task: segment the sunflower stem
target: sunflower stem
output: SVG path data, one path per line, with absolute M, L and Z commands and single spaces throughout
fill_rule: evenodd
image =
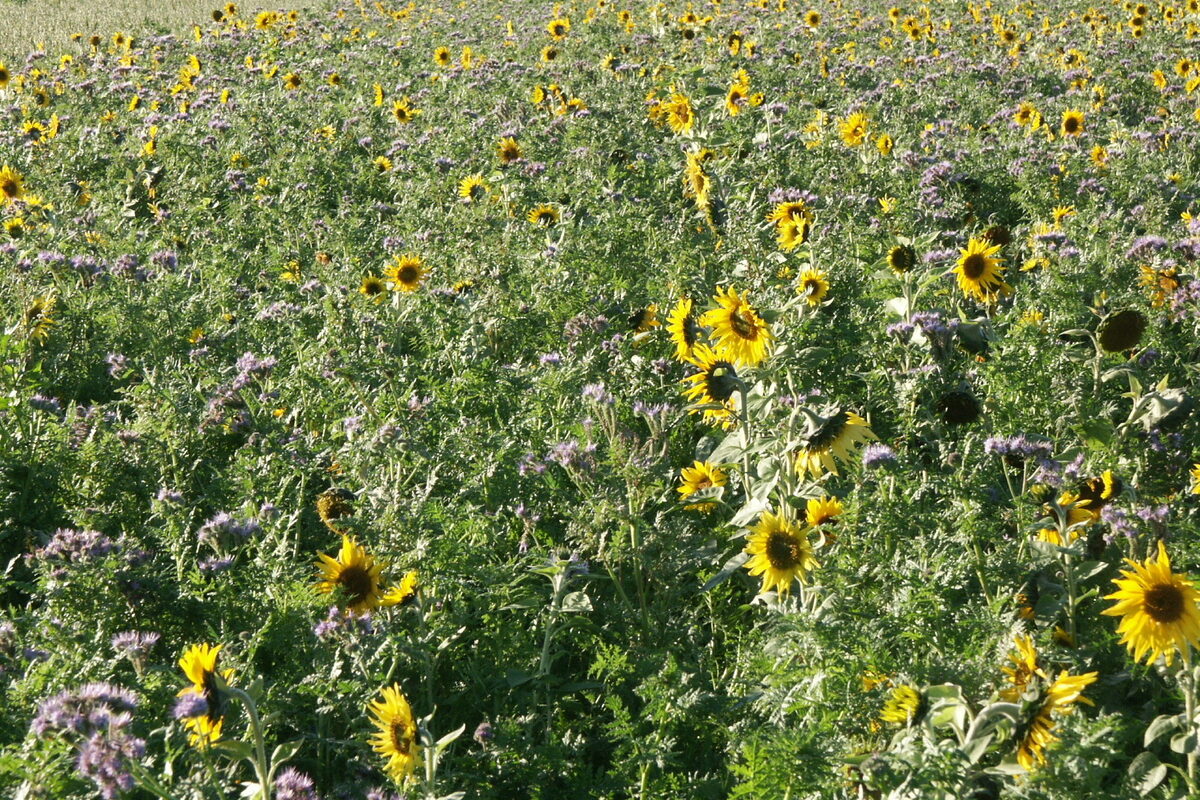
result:
M 1185 659 L 1180 669 L 1179 676 L 1179 681 L 1184 693 L 1185 707 L 1185 714 L 1188 728 L 1195 734 L 1197 730 L 1196 721 L 1196 694 L 1195 677 L 1190 668 L 1190 659 Z M 1190 787 L 1195 788 L 1198 756 L 1194 748 L 1187 753 L 1187 775 Z M 1185 650 L 1185 655 L 1189 654 Z
M 271 787 L 271 772 L 267 760 L 261 720 L 258 714 L 255 701 L 242 689 L 230 686 L 228 690 L 230 695 L 241 701 L 247 712 L 254 741 L 255 757 L 252 762 L 259 784 L 261 797 L 265 800 L 269 800 L 272 796 Z

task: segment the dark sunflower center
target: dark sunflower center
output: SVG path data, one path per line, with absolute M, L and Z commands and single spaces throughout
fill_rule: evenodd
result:
M 1069 133 L 1073 133 L 1077 131 L 1079 127 L 1079 122 L 1077 118 L 1073 117 L 1068 117 L 1064 122 L 1064 130 Z
M 412 740 L 407 734 L 406 726 L 402 721 L 398 720 L 392 723 L 390 731 L 392 745 L 396 752 L 406 756 L 408 755 L 412 744 Z
M 963 273 L 968 279 L 977 280 L 986 272 L 987 265 L 987 261 L 985 256 L 979 253 L 974 253 L 965 257 L 962 266 Z
M 814 295 L 819 293 L 821 287 L 818 281 L 811 279 L 806 279 L 803 283 L 803 288 L 805 292 Z
M 709 488 L 713 485 L 711 480 L 706 477 L 696 480 L 695 487 L 696 491 L 702 490 L 708 488 Z
M 371 593 L 373 583 L 369 572 L 361 566 L 353 565 L 343 569 L 337 579 L 337 583 L 344 591 L 347 598 L 352 605 L 363 602 Z
M 8 179 L 0 183 L 0 191 L 6 196 L 10 198 L 16 198 L 19 193 L 19 187 L 15 180 Z
M 726 361 L 717 361 L 710 369 L 707 376 L 706 384 L 708 395 L 717 402 L 724 403 L 732 396 L 738 385 L 736 372 L 731 364 Z
M 1177 622 L 1183 616 L 1184 602 L 1183 594 L 1179 587 L 1172 584 L 1156 584 L 1144 593 L 1144 607 L 1147 614 L 1156 622 L 1167 624 Z
M 208 710 L 206 716 L 210 721 L 214 723 L 221 719 L 223 715 L 223 711 L 221 699 L 216 687 L 214 678 L 215 672 L 205 671 L 203 677 L 203 696 L 207 704 Z
M 410 265 L 404 267 L 399 270 L 398 275 L 399 282 L 406 284 L 411 284 L 416 282 L 418 278 L 418 269 L 414 266 Z
M 747 318 L 748 314 L 736 311 L 730 314 L 730 326 L 733 331 L 739 338 L 753 341 L 758 338 L 758 330 L 753 321 Z
M 846 412 L 838 412 L 828 419 L 808 437 L 807 449 L 811 451 L 820 451 L 829 448 L 843 433 L 847 426 L 849 418 Z
M 376 281 L 369 281 L 364 284 L 363 289 L 364 293 L 368 295 L 374 295 L 379 294 L 382 290 L 382 285 Z
M 783 571 L 793 569 L 801 564 L 802 551 L 801 543 L 797 537 L 783 531 L 777 531 L 770 534 L 767 540 L 765 548 L 765 555 L 772 568 Z

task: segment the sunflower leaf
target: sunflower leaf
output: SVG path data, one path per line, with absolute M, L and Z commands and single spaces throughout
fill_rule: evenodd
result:
M 745 564 L 749 560 L 750 555 L 744 551 L 740 551 L 729 559 L 718 573 L 711 578 L 702 586 L 701 591 L 705 592 L 709 591 L 726 580 Z
M 1129 766 L 1128 773 L 1135 787 L 1142 796 L 1146 796 L 1158 786 L 1167 775 L 1168 769 L 1153 753 L 1147 751 L 1140 754 Z
M 1144 735 L 1144 746 L 1148 747 L 1164 735 L 1176 729 L 1182 722 L 1180 715 L 1159 715 L 1147 728 Z

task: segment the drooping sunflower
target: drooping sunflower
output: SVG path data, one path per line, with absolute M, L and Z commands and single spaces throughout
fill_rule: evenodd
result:
M 343 534 L 341 548 L 336 559 L 324 554 L 319 554 L 318 566 L 322 577 L 315 586 L 318 592 L 328 594 L 339 592 L 346 609 L 358 613 L 365 613 L 379 606 L 383 598 L 381 588 L 383 564 L 379 563 L 349 536 Z
M 719 355 L 740 365 L 755 366 L 764 360 L 768 355 L 772 338 L 769 326 L 749 303 L 748 292 L 739 296 L 735 289 L 718 287 L 714 300 L 719 306 L 704 313 L 700 318 L 700 323 L 712 328 L 712 336 L 716 343 L 716 350 Z
M 826 274 L 823 270 L 808 269 L 799 276 L 796 287 L 796 292 L 803 297 L 810 307 L 817 307 L 826 296 L 830 287 Z
M 680 494 L 680 501 L 684 501 L 692 495 L 704 489 L 726 486 L 727 480 L 727 474 L 708 461 L 695 460 L 692 467 L 683 467 L 679 476 L 683 484 L 676 489 Z M 716 506 L 715 502 L 708 501 L 686 504 L 685 509 L 706 512 L 713 510 Z
M 0 207 L 6 206 L 10 203 L 21 199 L 24 195 L 24 183 L 22 174 L 7 164 L 0 170 Z
M 1001 245 L 990 245 L 984 240 L 972 238 L 967 248 L 960 251 L 960 258 L 953 272 L 957 277 L 957 282 L 964 294 L 976 298 L 979 302 L 988 303 L 993 302 L 998 296 L 1010 293 L 1011 289 L 1001 278 L 1004 269 L 999 262 L 1003 259 L 993 258 L 1001 250 Z
M 187 648 L 178 663 L 192 685 L 181 690 L 177 696 L 193 694 L 203 697 L 207 707 L 203 715 L 184 718 L 183 723 L 189 731 L 189 742 L 194 746 L 203 747 L 220 740 L 223 724 L 225 701 L 218 690 L 214 678 L 219 673 L 224 680 L 229 681 L 233 673 L 231 668 L 218 673 L 217 662 L 222 645 L 197 644 Z
M 1060 132 L 1062 136 L 1077 136 L 1084 132 L 1085 126 L 1085 116 L 1082 111 L 1074 110 L 1068 110 L 1063 112 L 1060 128 Z
M 1039 667 L 1037 650 L 1031 637 L 1018 634 L 1015 638 L 1016 651 L 1009 654 L 1012 666 L 1001 667 L 1010 685 L 998 691 L 999 697 L 1006 702 L 1017 702 L 1031 682 L 1039 677 L 1046 678 L 1044 671 Z
M 834 522 L 837 517 L 844 513 L 844 506 L 838 498 L 834 497 L 810 498 L 806 504 L 806 519 L 808 526 L 815 527 Z
M 385 277 L 393 284 L 393 288 L 404 293 L 411 293 L 417 291 L 428 272 L 421 257 L 411 254 L 406 254 L 398 257 L 385 271 Z
M 633 333 L 645 333 L 656 327 L 661 327 L 661 323 L 657 318 L 658 309 L 657 304 L 651 304 L 647 306 L 637 308 L 628 318 L 630 329 Z
M 877 438 L 867 425 L 865 420 L 853 412 L 838 409 L 825 416 L 813 415 L 809 428 L 803 438 L 803 444 L 795 453 L 795 470 L 799 475 L 810 474 L 815 479 L 828 472 L 838 476 L 837 463 L 849 463 L 853 457 L 853 451 L 856 446 Z
M 527 220 L 530 224 L 542 227 L 550 227 L 556 224 L 560 221 L 560 212 L 553 206 L 545 204 L 541 204 L 530 210 L 527 216 Z
M 459 184 L 458 189 L 458 195 L 464 202 L 471 203 L 480 200 L 489 193 L 489 187 L 482 175 L 476 174 L 465 177 Z
M 748 537 L 745 552 L 752 557 L 744 564 L 751 576 L 763 575 L 761 594 L 775 588 L 781 596 L 788 594 L 794 581 L 798 579 L 803 583 L 807 582 L 809 571 L 820 566 L 814 557 L 808 537 L 808 528 L 800 526 L 782 514 L 777 515 L 769 511 L 764 511 Z
M 684 389 L 684 396 L 697 405 L 707 405 L 716 407 L 703 409 L 705 421 L 730 427 L 734 424 L 737 405 L 735 396 L 741 382 L 732 362 L 719 357 L 708 345 L 696 344 L 689 362 L 700 371 L 683 379 L 683 383 L 692 385 Z M 700 409 L 692 409 L 690 413 L 699 413 Z
M 519 143 L 512 137 L 503 137 L 497 145 L 497 154 L 501 164 L 507 165 L 519 160 L 523 157 L 523 152 Z
M 808 218 L 784 220 L 777 225 L 777 243 L 780 249 L 786 252 L 793 250 L 800 245 L 808 241 L 811 231 L 812 223 Z
M 52 289 L 44 295 L 34 297 L 25 308 L 23 315 L 23 326 L 31 340 L 43 343 L 48 338 L 53 327 L 57 324 L 54 317 L 58 299 L 57 289 Z
M 344 533 L 345 527 L 337 522 L 341 519 L 354 514 L 354 509 L 352 503 L 354 496 L 349 490 L 338 488 L 331 488 L 322 493 L 318 498 L 316 502 L 317 513 L 322 522 L 332 531 L 339 534 Z
M 360 285 L 359 292 L 376 303 L 382 302 L 386 295 L 388 288 L 384 281 L 374 275 L 369 275 L 364 277 Z
M 1105 615 L 1122 617 L 1117 629 L 1121 636 L 1120 643 L 1128 646 L 1136 662 L 1151 663 L 1161 656 L 1170 667 L 1176 652 L 1180 653 L 1185 664 L 1191 664 L 1190 648 L 1200 646 L 1200 610 L 1197 606 L 1199 595 L 1187 573 L 1173 573 L 1163 542 L 1159 541 L 1157 559 L 1149 557 L 1142 563 L 1125 559 L 1132 570 L 1122 570 L 1123 578 L 1114 580 L 1119 590 L 1104 598 L 1116 601 L 1115 605 L 1100 612 Z
M 1057 508 L 1048 504 L 1043 508 L 1044 516 L 1054 521 L 1055 527 L 1038 530 L 1038 539 L 1062 547 L 1068 546 L 1079 538 L 1084 527 L 1094 519 L 1089 507 L 1090 500 L 1081 500 L 1078 495 L 1072 492 L 1063 492 L 1057 500 Z M 1066 538 L 1062 536 L 1062 531 L 1066 531 Z
M 1098 520 L 1101 511 L 1116 495 L 1120 494 L 1124 487 L 1123 481 L 1110 470 L 1106 470 L 1100 476 L 1085 480 L 1077 486 L 1075 492 L 1082 504 L 1086 501 L 1085 509 L 1094 519 Z
M 384 593 L 381 605 L 386 606 L 404 606 L 416 598 L 419 587 L 419 574 L 417 570 L 410 570 L 403 577 L 399 583 L 391 587 Z
M 368 706 L 372 724 L 378 729 L 370 738 L 372 749 L 386 759 L 385 770 L 398 785 L 404 783 L 412 774 L 419 760 L 420 747 L 417 743 L 417 726 L 410 704 L 397 683 L 382 690 L 382 699 L 373 700 Z
M 1137 309 L 1126 309 L 1109 315 L 1102 320 L 1097 329 L 1098 340 L 1102 350 L 1109 353 L 1120 353 L 1137 347 L 1147 326 L 1146 317 Z
M 667 329 L 676 348 L 675 354 L 678 359 L 685 362 L 691 360 L 696 346 L 703 331 L 693 313 L 693 302 L 690 298 L 682 297 L 668 316 Z
M 1098 673 L 1094 672 L 1073 676 L 1064 670 L 1046 689 L 1040 704 L 1033 713 L 1032 718 L 1018 730 L 1017 762 L 1027 771 L 1046 763 L 1045 748 L 1058 739 L 1052 732 L 1055 723 L 1052 716 L 1067 714 L 1073 711 L 1071 707 L 1075 702 L 1093 703 L 1082 695 L 1082 691 L 1097 679 Z
M 885 722 L 905 727 L 909 727 L 921 721 L 928 708 L 928 702 L 923 692 L 915 686 L 902 684 L 893 688 L 880 714 L 880 719 Z

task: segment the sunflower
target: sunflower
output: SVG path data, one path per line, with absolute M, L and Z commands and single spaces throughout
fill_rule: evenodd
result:
M 458 190 L 459 197 L 465 202 L 470 203 L 482 199 L 489 191 L 489 186 L 480 174 L 475 174 L 465 178 L 459 183 Z
M 999 697 L 1006 702 L 1017 702 L 1024 693 L 1028 685 L 1038 677 L 1046 678 L 1044 671 L 1038 666 L 1038 654 L 1031 637 L 1018 634 L 1015 638 L 1016 651 L 1008 654 L 1013 666 L 1002 667 L 1002 671 L 1007 677 L 1011 685 L 999 691 Z
M 282 80 L 284 87 L 289 91 L 298 89 L 302 84 L 303 82 L 301 77 L 295 73 L 290 73 L 290 72 L 284 76 Z
M 372 275 L 367 275 L 362 281 L 359 290 L 360 293 L 377 303 L 381 302 L 385 298 L 388 287 L 379 277 Z
M 718 287 L 714 300 L 719 306 L 704 313 L 700 318 L 700 323 L 712 328 L 717 351 L 723 358 L 727 358 L 740 365 L 755 366 L 766 358 L 770 349 L 771 333 L 768 325 L 748 302 L 748 292 L 739 296 L 735 289 Z
M 908 245 L 896 245 L 891 248 L 888 253 L 886 258 L 889 269 L 894 273 L 898 275 L 911 271 L 915 265 L 916 261 L 916 254 L 913 248 Z
M 393 101 L 392 114 L 396 121 L 402 124 L 407 124 L 412 122 L 421 111 L 411 106 L 411 102 L 406 95 L 403 99 Z
M 806 520 L 808 525 L 815 528 L 825 524 L 834 522 L 836 517 L 844 513 L 844 507 L 838 498 L 834 497 L 809 498 L 806 505 Z
M 548 45 L 542 49 L 540 55 L 542 62 L 549 63 L 557 59 L 559 52 L 557 48 L 552 45 Z
M 403 606 L 411 602 L 417 595 L 419 587 L 419 575 L 417 570 L 411 570 L 404 575 L 399 584 L 391 587 L 384 593 L 381 605 L 386 606 Z
M 560 212 L 553 206 L 545 204 L 541 204 L 531 209 L 527 215 L 527 220 L 530 224 L 542 227 L 550 227 L 556 224 L 560 221 Z
M 840 137 L 846 145 L 852 147 L 858 147 L 866 141 L 868 130 L 869 120 L 867 116 L 859 111 L 838 123 Z
M 564 39 L 570 31 L 571 25 L 568 18 L 559 18 L 551 21 L 548 25 L 546 29 L 551 38 L 558 40 Z
M 378 107 L 383 105 L 386 95 L 385 91 L 382 85 L 376 82 L 373 86 L 373 104 Z
M 960 390 L 953 390 L 942 395 L 938 400 L 938 408 L 943 422 L 949 425 L 956 425 L 969 424 L 978 420 L 982 410 L 979 400 L 971 392 Z
M 1123 481 L 1113 474 L 1111 470 L 1107 470 L 1098 477 L 1088 479 L 1079 484 L 1075 492 L 1082 504 L 1086 502 L 1085 509 L 1094 520 L 1098 520 L 1101 510 L 1117 495 L 1124 489 Z
M 1060 547 L 1065 547 L 1077 540 L 1081 534 L 1082 527 L 1094 519 L 1089 500 L 1082 500 L 1075 492 L 1064 492 L 1058 498 L 1056 507 L 1049 505 L 1043 507 L 1044 516 L 1057 522 L 1055 528 L 1044 528 L 1038 531 L 1038 539 Z M 1066 541 L 1062 536 L 1061 531 L 1067 531 Z
M 51 330 L 56 323 L 53 315 L 57 305 L 58 298 L 56 289 L 51 289 L 47 294 L 33 298 L 25 308 L 23 316 L 24 327 L 33 341 L 43 342 L 49 337 Z
M 803 583 L 807 581 L 809 571 L 820 566 L 813 556 L 812 548 L 808 538 L 808 527 L 802 528 L 784 516 L 764 511 L 748 537 L 745 552 L 752 557 L 744 564 L 751 576 L 763 575 L 761 594 L 776 588 L 781 596 L 788 594 L 794 580 L 798 579 Z
M 204 715 L 184 718 L 184 725 L 190 731 L 189 742 L 195 746 L 206 746 L 219 740 L 222 730 L 225 701 L 218 690 L 214 678 L 218 674 L 228 682 L 234 671 L 228 670 L 218 673 L 217 662 L 222 645 L 199 644 L 188 647 L 178 663 L 192 685 L 181 690 L 177 696 L 191 694 L 200 695 L 206 702 L 207 708 Z
M 1191 493 L 1194 494 L 1200 495 L 1200 463 L 1198 463 L 1193 466 L 1189 473 L 1192 481 Z
M 960 251 L 960 258 L 953 272 L 957 277 L 958 284 L 963 293 L 985 303 L 994 302 L 997 297 L 1011 292 L 1011 288 L 1001 278 L 1004 268 L 998 263 L 1003 259 L 993 258 L 1002 249 L 1000 245 L 989 245 L 985 240 L 972 238 L 967 248 Z
M 3 62 L 0 62 L 0 89 L 6 88 L 11 78 L 11 72 Z
M 684 391 L 684 396 L 697 405 L 717 406 L 703 409 L 704 420 L 732 428 L 737 407 L 735 395 L 741 383 L 733 364 L 721 358 L 705 344 L 696 344 L 689 362 L 700 370 L 696 373 L 683 379 L 683 383 L 692 383 Z M 701 409 L 693 408 L 690 413 L 698 413 Z
M 660 327 L 661 323 L 657 317 L 658 308 L 655 303 L 645 307 L 639 308 L 630 315 L 628 319 L 629 325 L 633 333 L 645 333 L 656 327 Z
M 749 101 L 750 89 L 748 85 L 741 83 L 733 83 L 728 90 L 725 101 L 725 108 L 730 117 L 737 116 L 746 107 Z
M 338 488 L 333 488 L 321 493 L 316 502 L 317 513 L 323 524 L 335 533 L 342 534 L 345 530 L 344 526 L 336 524 L 338 520 L 354 514 L 354 509 L 352 504 L 353 494 L 347 490 Z
M 1146 317 L 1137 309 L 1126 309 L 1106 316 L 1100 323 L 1097 330 L 1099 344 L 1102 350 L 1111 353 L 1120 353 L 1137 347 L 1147 326 Z
M 702 490 L 717 487 L 725 486 L 727 482 L 727 475 L 721 470 L 708 461 L 695 460 L 692 467 L 682 467 L 680 475 L 682 485 L 675 490 L 680 493 L 680 501 L 684 501 L 690 496 Z M 684 509 L 706 512 L 713 510 L 716 506 L 716 502 L 706 501 L 686 505 Z
M 347 610 L 359 613 L 365 613 L 379 606 L 383 598 L 380 587 L 383 565 L 379 563 L 351 538 L 343 533 L 341 549 L 336 559 L 324 554 L 319 554 L 318 566 L 323 579 L 316 584 L 317 592 L 327 594 L 339 593 Z
M 813 214 L 807 203 L 801 200 L 787 201 L 777 204 L 767 216 L 767 221 L 779 225 L 788 221 L 796 221 L 802 219 L 812 222 Z
M 0 171 L 0 207 L 4 207 L 10 203 L 21 199 L 24 195 L 24 183 L 22 174 L 6 164 Z
M 1063 112 L 1060 128 L 1060 132 L 1062 136 L 1077 136 L 1083 132 L 1085 127 L 1085 116 L 1082 112 L 1075 110 L 1068 110 Z
M 1039 118 L 1037 110 L 1033 105 L 1027 102 L 1021 102 L 1013 116 L 1014 121 L 1019 125 L 1023 127 L 1032 125 L 1035 120 Z
M 1173 573 L 1164 545 L 1159 541 L 1157 559 L 1149 557 L 1141 563 L 1126 559 L 1132 570 L 1122 570 L 1123 578 L 1114 580 L 1119 590 L 1104 598 L 1117 601 L 1113 607 L 1103 610 L 1101 614 L 1122 617 L 1117 631 L 1121 634 L 1120 643 L 1128 645 L 1136 662 L 1150 663 L 1162 656 L 1169 667 L 1177 650 L 1182 656 L 1185 664 L 1190 664 L 1190 648 L 1200 646 L 1200 610 L 1196 605 L 1200 596 L 1186 573 Z
M 813 10 L 809 10 L 804 15 L 804 24 L 810 28 L 817 28 L 820 24 L 822 18 L 820 12 Z
M 1058 739 L 1052 732 L 1054 726 L 1053 715 L 1070 714 L 1072 705 L 1078 701 L 1092 704 L 1090 700 L 1081 696 L 1082 691 L 1097 679 L 1098 673 L 1092 672 L 1072 677 L 1064 670 L 1046 689 L 1042 699 L 1031 719 L 1018 732 L 1019 742 L 1016 761 L 1026 770 L 1032 770 L 1035 765 L 1046 764 L 1044 749 Z
M 693 312 L 693 302 L 690 298 L 682 297 L 668 316 L 667 329 L 676 348 L 676 357 L 682 361 L 691 361 L 702 330 Z
M 676 92 L 664 106 L 665 117 L 667 122 L 675 134 L 683 134 L 691 131 L 696 121 L 696 116 L 689 98 L 685 95 Z
M 507 165 L 519 160 L 523 157 L 523 152 L 519 143 L 512 137 L 503 137 L 497 145 L 497 154 L 501 164 Z
M 803 297 L 810 307 L 818 306 L 827 295 L 830 285 L 827 279 L 827 275 L 823 270 L 809 269 L 800 275 L 796 287 L 796 292 Z
M 415 292 L 420 286 L 428 271 L 420 257 L 412 254 L 406 254 L 395 259 L 385 272 L 385 277 L 393 284 L 393 288 L 405 293 Z
M 885 722 L 907 727 L 917 723 L 923 718 L 928 708 L 928 702 L 923 692 L 912 685 L 901 684 L 893 688 L 880 714 L 880 719 Z
M 371 722 L 378 730 L 370 738 L 371 747 L 387 760 L 384 769 L 398 784 L 402 784 L 413 772 L 419 760 L 420 747 L 417 743 L 417 725 L 410 705 L 399 686 L 395 684 L 382 690 L 382 699 L 372 701 L 367 707 L 372 716 Z
M 448 47 L 443 46 L 435 49 L 433 56 L 433 61 L 438 65 L 444 67 L 450 66 L 452 62 L 452 54 Z
M 804 218 L 793 220 L 785 220 L 777 225 L 777 243 L 781 250 L 790 251 L 809 240 L 811 229 L 811 221 Z
M 837 475 L 837 462 L 849 463 L 852 457 L 852 450 L 858 445 L 877 438 L 867 425 L 866 421 L 853 412 L 838 410 L 826 417 L 812 416 L 810 427 L 803 438 L 803 445 L 795 454 L 795 469 L 800 476 L 809 473 L 816 479 L 827 472 Z

